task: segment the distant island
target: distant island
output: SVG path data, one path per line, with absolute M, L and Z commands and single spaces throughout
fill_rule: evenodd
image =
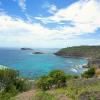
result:
M 45 53 L 39 52 L 34 52 L 31 54 L 43 54 Z
M 88 66 L 91 66 L 92 65 L 100 68 L 100 46 L 76 46 L 72 47 L 64 48 L 55 53 L 55 55 L 66 57 L 70 56 L 73 57 L 83 57 L 87 59 L 88 59 L 89 63 L 88 62 Z
M 21 48 L 21 50 L 34 50 L 31 48 Z

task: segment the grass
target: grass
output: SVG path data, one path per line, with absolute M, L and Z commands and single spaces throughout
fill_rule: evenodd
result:
M 67 83 L 67 87 L 66 90 L 67 96 L 68 96 L 74 100 L 78 100 L 77 99 L 82 93 L 89 92 L 94 93 L 96 91 L 100 91 L 100 80 L 91 79 L 89 80 L 84 79 L 82 80 L 72 80 Z M 92 98 L 92 93 L 91 96 Z
M 34 98 L 34 99 L 31 100 L 62 100 L 60 99 L 65 98 L 65 100 L 66 100 L 67 97 L 71 98 L 67 100 L 77 100 L 80 96 L 82 94 L 86 93 L 85 95 L 89 93 L 90 93 L 89 96 L 89 100 L 96 100 L 96 97 L 95 92 L 100 91 L 100 79 L 96 79 L 93 78 L 89 79 L 74 79 L 70 80 L 67 82 L 67 86 L 64 88 L 52 89 L 44 92 L 40 90 L 39 89 Z
M 42 91 L 38 91 L 35 95 L 32 100 L 55 100 L 55 98 L 52 94 Z

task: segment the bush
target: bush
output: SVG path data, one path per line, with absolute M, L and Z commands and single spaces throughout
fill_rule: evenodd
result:
M 61 87 L 65 86 L 66 80 L 66 76 L 64 72 L 65 71 L 58 70 L 54 70 L 49 73 L 49 77 L 53 78 L 53 85 L 54 83 L 57 87 Z
M 95 74 L 95 67 L 94 69 L 93 67 L 89 69 L 82 74 L 82 77 L 86 78 L 90 78 L 94 76 Z
M 21 92 L 29 90 L 31 87 L 31 86 L 30 82 L 24 79 L 19 78 L 19 72 L 15 70 L 9 69 L 5 68 L 7 69 L 0 69 L 0 94 L 1 92 L 0 96 L 0 100 L 10 100 L 10 96 L 11 97 L 15 96 L 18 92 Z
M 5 93 L 9 93 L 13 95 L 12 96 L 16 95 L 18 91 L 17 90 L 15 85 L 13 84 L 8 84 L 3 92 Z
M 53 79 L 47 76 L 43 76 L 36 81 L 36 86 L 41 89 L 46 90 L 50 89 L 53 83 Z
M 66 80 L 66 76 L 64 72 L 60 70 L 53 70 L 55 71 L 51 71 L 48 75 L 49 76 L 43 76 L 39 78 L 36 82 L 36 86 L 41 89 L 46 90 L 56 87 L 54 88 L 57 88 L 65 86 Z
M 3 89 L 5 89 L 7 85 L 13 83 L 19 75 L 19 72 L 15 70 L 9 69 L 5 68 L 7 69 L 0 69 L 0 82 L 1 88 L 0 86 L 0 91 Z
M 14 86 L 15 85 L 17 90 L 20 92 L 26 91 L 30 89 L 31 88 L 31 84 L 29 83 L 30 82 L 24 79 L 19 79 L 21 78 L 15 80 L 17 81 L 14 82 Z

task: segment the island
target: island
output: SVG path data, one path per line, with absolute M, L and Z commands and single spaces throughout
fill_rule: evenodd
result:
M 21 50 L 34 50 L 31 48 L 21 48 Z
M 34 52 L 31 54 L 43 54 L 45 53 L 39 52 Z

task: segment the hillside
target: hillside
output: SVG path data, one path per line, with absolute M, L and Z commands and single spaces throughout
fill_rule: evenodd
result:
M 100 100 L 100 78 L 95 77 L 95 70 L 94 68 L 90 68 L 81 75 L 81 79 L 79 76 L 75 75 L 68 75 L 63 72 L 65 71 L 59 70 L 53 70 L 46 75 L 36 79 L 35 81 L 32 81 L 24 79 L 24 78 L 22 79 L 15 74 L 17 74 L 15 70 L 7 69 L 1 70 L 0 73 L 0 81 L 2 85 L 0 87 L 2 87 L 0 93 L 0 100 Z
M 63 57 L 70 56 L 81 57 L 92 58 L 93 59 L 94 58 L 99 59 L 100 57 L 100 46 L 75 46 L 77 47 L 72 47 L 64 48 L 59 51 L 56 53 L 54 54 L 61 56 L 65 56 Z
M 67 84 L 66 82 L 67 86 L 63 88 L 53 89 L 45 91 L 39 90 L 37 89 L 25 92 L 18 95 L 13 99 L 16 100 L 100 100 L 100 79 L 94 78 L 90 78 L 92 79 L 72 79 L 68 81 L 67 80 Z

